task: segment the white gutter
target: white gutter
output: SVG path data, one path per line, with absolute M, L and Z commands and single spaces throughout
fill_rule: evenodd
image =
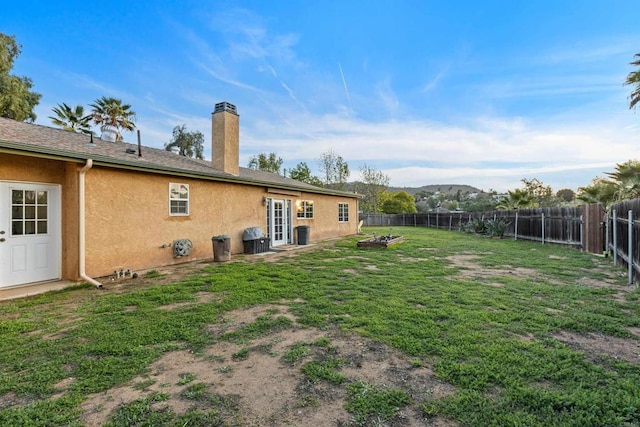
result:
M 79 176 L 79 274 L 82 279 L 98 288 L 102 288 L 102 284 L 87 275 L 85 269 L 85 253 L 86 249 L 85 238 L 85 177 L 86 171 L 90 169 L 93 165 L 93 161 L 89 158 L 86 163 L 80 171 Z

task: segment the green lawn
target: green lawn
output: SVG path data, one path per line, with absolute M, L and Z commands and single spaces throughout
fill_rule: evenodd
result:
M 360 382 L 352 382 L 340 373 L 342 360 L 329 358 L 300 367 L 309 378 L 343 388 L 350 398 L 347 410 L 354 416 L 353 423 L 363 425 L 372 413 L 382 421 L 392 419 L 395 408 L 413 404 L 427 417 L 453 421 L 461 425 L 620 426 L 640 425 L 640 355 L 625 357 L 557 339 L 560 333 L 625 340 L 633 348 L 640 339 L 640 290 L 626 285 L 625 272 L 612 266 L 610 260 L 566 248 L 522 241 L 500 240 L 432 229 L 394 227 L 392 234 L 405 236 L 405 243 L 385 249 L 356 248 L 357 237 L 343 239 L 270 262 L 262 258 L 207 266 L 179 283 L 153 285 L 153 273 L 146 278 L 148 285 L 132 284 L 116 291 L 100 291 L 86 286 L 0 304 L 0 426 L 82 425 L 80 404 L 90 395 L 133 380 L 166 352 L 187 348 L 198 354 L 218 340 L 248 340 L 272 330 L 286 330 L 292 322 L 283 317 L 267 317 L 225 336 L 215 337 L 203 331 L 233 309 L 288 300 L 299 324 L 324 330 L 337 329 L 357 333 L 400 350 L 418 364 L 429 365 L 439 380 L 454 386 L 455 394 L 415 403 L 398 390 L 381 390 Z M 111 418 L 110 425 L 223 425 L 212 411 L 179 415 L 152 410 L 152 400 L 161 401 L 167 396 L 155 395 L 131 408 L 123 408 Z M 213 293 L 216 298 L 170 310 L 158 310 L 160 306 L 198 301 L 202 293 Z M 285 356 L 295 361 L 319 345 L 300 345 Z M 64 378 L 74 378 L 61 396 L 55 388 Z M 205 395 L 205 385 L 192 384 L 191 396 Z M 388 234 L 389 228 L 365 228 L 364 233 Z M 153 414 L 139 421 L 129 412 L 139 410 Z

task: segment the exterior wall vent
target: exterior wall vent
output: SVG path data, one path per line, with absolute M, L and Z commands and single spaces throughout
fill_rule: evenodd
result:
M 170 151 L 174 154 L 178 155 L 180 151 L 180 147 L 174 146 L 170 148 Z
M 109 125 L 103 125 L 101 128 L 102 133 L 100 138 L 104 141 L 112 142 L 116 142 L 117 138 L 117 130 L 118 129 L 113 126 Z

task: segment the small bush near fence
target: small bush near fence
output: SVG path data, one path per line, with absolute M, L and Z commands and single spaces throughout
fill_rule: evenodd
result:
M 485 235 L 492 237 L 496 237 L 503 238 L 508 226 L 512 223 L 501 218 L 489 219 L 477 218 L 460 225 L 461 231 L 468 233 L 473 233 Z

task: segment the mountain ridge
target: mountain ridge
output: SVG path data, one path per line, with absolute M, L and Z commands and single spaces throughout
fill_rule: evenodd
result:
M 470 193 L 482 193 L 485 191 L 469 185 L 453 184 L 431 184 L 429 185 L 425 185 L 418 187 L 401 187 L 389 186 L 387 191 L 391 192 L 394 191 L 405 191 L 408 193 L 413 195 L 422 191 L 430 193 L 434 193 L 438 192 L 450 195 L 455 195 L 459 191 L 463 194 L 467 192 Z

